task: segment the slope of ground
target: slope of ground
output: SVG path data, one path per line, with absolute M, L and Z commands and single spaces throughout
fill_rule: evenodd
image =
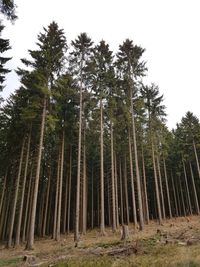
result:
M 86 236 L 82 236 L 78 247 L 74 247 L 73 234 L 67 235 L 62 235 L 60 243 L 49 238 L 45 239 L 39 239 L 35 241 L 35 249 L 32 251 L 25 251 L 23 246 L 11 249 L 4 249 L 5 245 L 1 243 L 0 252 L 0 267 L 13 266 L 42 266 L 73 267 L 77 266 L 86 267 L 92 266 L 99 267 L 122 267 L 149 266 L 200 266 L 200 216 L 198 216 L 168 220 L 161 226 L 152 221 L 149 225 L 146 225 L 144 231 L 134 230 L 132 225 L 129 226 L 130 238 L 125 242 L 120 240 L 121 235 L 120 230 L 113 234 L 111 229 L 106 229 L 106 236 L 100 236 L 98 230 L 89 231 Z

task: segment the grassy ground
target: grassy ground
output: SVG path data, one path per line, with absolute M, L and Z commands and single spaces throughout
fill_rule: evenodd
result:
M 78 248 L 74 248 L 73 238 L 72 234 L 68 236 L 63 235 L 60 242 L 53 241 L 50 238 L 37 240 L 35 242 L 35 249 L 32 251 L 24 251 L 24 246 L 14 249 L 5 249 L 2 243 L 0 247 L 0 267 L 8 267 L 14 266 L 19 267 L 32 266 L 35 264 L 45 267 L 49 266 L 66 267 L 115 267 L 125 267 L 148 266 L 162 267 L 188 266 L 192 267 L 196 266 L 200 266 L 200 217 L 195 216 L 188 218 L 182 218 L 170 220 L 159 226 L 156 222 L 152 222 L 141 232 L 134 230 L 132 225 L 129 226 L 130 236 L 129 240 L 125 242 L 120 241 L 120 230 L 113 234 L 110 228 L 106 230 L 106 236 L 100 236 L 98 230 L 89 231 L 86 236 L 82 236 Z M 35 257 L 35 262 L 22 261 L 25 255 L 31 256 Z

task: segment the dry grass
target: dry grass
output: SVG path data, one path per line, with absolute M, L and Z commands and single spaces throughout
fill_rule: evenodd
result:
M 129 226 L 130 238 L 126 243 L 120 241 L 120 230 L 113 234 L 111 229 L 106 229 L 106 236 L 101 236 L 97 230 L 88 231 L 87 235 L 82 236 L 78 248 L 74 248 L 73 234 L 67 235 L 62 235 L 60 243 L 49 238 L 45 239 L 39 239 L 35 241 L 35 247 L 34 251 L 24 251 L 24 246 L 7 250 L 1 244 L 0 251 L 0 267 L 13 266 L 26 266 L 22 261 L 23 255 L 34 255 L 39 261 L 45 263 L 41 266 L 49 266 L 50 263 L 54 266 L 76 266 L 87 267 L 92 266 L 99 267 L 103 266 L 108 267 L 112 267 L 153 266 L 157 267 L 168 266 L 200 266 L 200 216 L 195 216 L 188 218 L 179 218 L 166 221 L 161 227 L 153 221 L 145 227 L 144 231 L 140 232 L 137 230 L 135 231 L 132 225 Z M 136 253 L 128 254 L 123 254 L 110 256 L 109 252 L 128 245 L 136 246 Z M 192 238 L 197 240 L 194 245 L 188 246 L 185 243 Z M 166 243 L 167 239 L 171 242 Z

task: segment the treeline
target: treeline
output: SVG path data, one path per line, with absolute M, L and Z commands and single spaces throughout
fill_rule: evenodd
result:
M 106 234 L 105 226 L 111 226 L 114 232 L 121 224 L 129 224 L 142 230 L 150 219 L 157 219 L 160 224 L 167 218 L 199 214 L 200 176 L 199 158 L 200 130 L 199 120 L 189 111 L 175 130 L 169 131 L 166 126 L 166 115 L 162 97 L 156 84 L 145 85 L 141 78 L 147 74 L 146 63 L 141 59 L 145 50 L 128 39 L 119 46 L 119 51 L 115 55 L 104 40 L 95 45 L 86 33 L 82 33 L 68 46 L 63 30 L 54 21 L 37 36 L 37 50 L 29 50 L 29 59 L 21 59 L 25 67 L 17 70 L 22 85 L 10 97 L 1 108 L 0 114 L 0 240 L 10 247 L 25 243 L 28 250 L 33 248 L 35 236 L 42 237 L 49 236 L 58 241 L 61 233 L 74 232 L 74 241 L 78 242 L 81 234 L 86 234 L 87 229 L 99 228 L 102 235 Z

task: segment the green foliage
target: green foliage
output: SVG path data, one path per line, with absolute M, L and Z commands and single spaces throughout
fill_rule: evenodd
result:
M 5 75 L 10 72 L 10 70 L 6 68 L 5 69 L 5 64 L 12 58 L 8 57 L 3 57 L 2 55 L 3 53 L 11 48 L 9 44 L 9 40 L 7 39 L 0 38 L 0 91 L 2 91 L 4 87 L 3 82 L 4 84 L 5 79 Z M 4 28 L 1 21 L 0 22 L 0 37 L 2 33 L 2 31 Z
M 15 5 L 13 0 L 0 0 L 0 11 L 4 16 L 5 14 L 6 18 L 12 21 L 16 20 L 17 19 L 16 12 L 16 5 Z

